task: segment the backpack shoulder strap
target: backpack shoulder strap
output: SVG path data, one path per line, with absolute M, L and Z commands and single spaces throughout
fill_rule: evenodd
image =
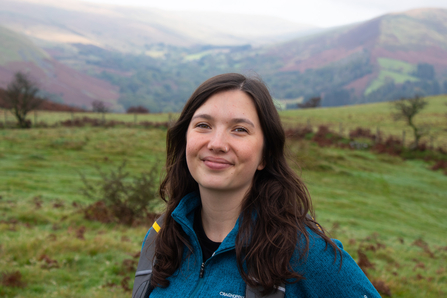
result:
M 315 222 L 315 219 L 309 214 L 306 215 L 307 219 L 311 220 L 310 221 L 310 225 L 311 225 L 315 228 L 319 229 L 322 233 L 323 231 L 319 224 Z
M 155 253 L 155 240 L 158 233 L 163 222 L 164 218 L 164 213 L 155 221 L 146 238 L 144 242 L 143 248 L 142 248 L 134 282 L 132 298 L 145 298 L 149 297 L 150 292 L 153 290 L 150 284 L 152 273 L 153 262 Z
M 261 292 L 261 288 L 259 287 L 254 288 L 247 285 L 246 288 L 246 293 L 245 298 L 258 298 L 262 297 L 267 298 L 283 298 L 285 294 L 285 285 L 283 284 L 280 285 L 277 290 L 267 295 L 261 295 L 260 290 Z

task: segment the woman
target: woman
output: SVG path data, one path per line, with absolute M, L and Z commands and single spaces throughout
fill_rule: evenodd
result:
M 160 195 L 167 203 L 164 221 L 154 240 L 147 240 L 140 259 L 148 258 L 147 251 L 155 249 L 155 258 L 150 281 L 150 297 L 240 297 L 249 296 L 246 288 L 258 290 L 260 296 L 278 292 L 286 297 L 380 297 L 356 263 L 343 249 L 339 241 L 330 239 L 308 214 L 312 212 L 311 200 L 305 185 L 288 165 L 284 155 L 285 135 L 277 112 L 266 86 L 258 79 L 247 78 L 239 74 L 232 73 L 215 76 L 198 87 L 186 104 L 178 120 L 169 130 L 167 136 L 167 174 L 160 187 Z

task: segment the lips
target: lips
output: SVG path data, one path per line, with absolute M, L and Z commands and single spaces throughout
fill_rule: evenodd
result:
M 227 160 L 222 158 L 208 157 L 206 157 L 202 159 L 205 165 L 209 168 L 213 170 L 219 170 L 228 168 L 232 166 L 233 164 Z

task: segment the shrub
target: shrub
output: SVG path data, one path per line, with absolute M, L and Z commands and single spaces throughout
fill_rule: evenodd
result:
M 386 153 L 390 155 L 394 155 L 399 156 L 403 151 L 403 146 L 402 142 L 398 139 L 390 135 L 384 143 L 378 143 L 373 146 L 373 150 L 379 153 Z
M 313 97 L 309 99 L 306 102 L 302 103 L 298 103 L 298 107 L 303 109 L 310 108 L 316 108 L 321 106 L 321 97 Z
M 81 178 L 84 184 L 81 190 L 84 195 L 96 202 L 84 209 L 84 215 L 86 219 L 99 221 L 104 223 L 115 222 L 127 225 L 136 225 L 152 219 L 157 215 L 150 212 L 148 205 L 150 201 L 156 199 L 157 176 L 158 172 L 157 167 L 157 163 L 147 171 L 137 176 L 130 176 L 128 172 L 124 171 L 126 164 L 124 160 L 116 170 L 111 170 L 109 174 L 104 173 L 98 166 L 96 168 L 102 180 L 98 183 L 89 182 L 81 173 Z
M 359 127 L 357 127 L 357 128 L 349 133 L 350 138 L 354 139 L 355 138 L 365 138 L 373 140 L 375 140 L 376 136 L 373 134 L 372 134 L 370 129 L 366 129 Z
M 320 147 L 325 147 L 333 145 L 337 145 L 342 139 L 342 137 L 335 133 L 331 131 L 328 127 L 329 126 L 322 125 L 318 127 L 318 129 L 317 133 L 313 136 L 312 141 L 316 142 Z
M 289 138 L 294 140 L 298 140 L 306 138 L 307 135 L 313 135 L 313 132 L 312 127 L 307 126 L 303 126 L 303 127 L 290 128 L 285 130 L 286 139 L 287 138 Z
M 16 287 L 23 288 L 27 285 L 22 281 L 22 274 L 18 271 L 13 271 L 11 272 L 2 272 L 1 275 L 0 285 L 7 287 Z
M 146 108 L 142 106 L 132 106 L 128 108 L 126 112 L 129 113 L 145 114 L 150 113 L 149 109 Z

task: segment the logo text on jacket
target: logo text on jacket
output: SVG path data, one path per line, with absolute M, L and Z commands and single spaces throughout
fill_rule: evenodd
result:
M 227 293 L 222 291 L 218 294 L 225 297 L 234 298 L 245 298 L 245 296 L 237 295 L 238 294 Z

